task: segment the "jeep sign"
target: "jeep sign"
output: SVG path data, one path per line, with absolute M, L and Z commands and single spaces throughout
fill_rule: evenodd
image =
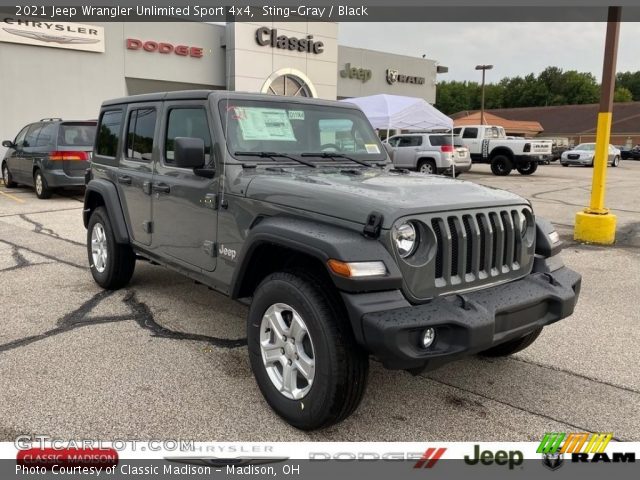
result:
M 344 78 L 356 79 L 361 81 L 364 83 L 371 79 L 372 75 L 372 71 L 370 69 L 366 69 L 357 67 L 352 67 L 350 63 L 346 63 L 344 69 L 339 72 L 341 77 Z

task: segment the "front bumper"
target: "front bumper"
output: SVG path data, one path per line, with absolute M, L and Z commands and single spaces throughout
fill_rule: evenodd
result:
M 575 159 L 561 158 L 560 163 L 561 161 L 561 164 L 569 165 L 586 166 L 590 166 L 592 165 L 594 160 L 592 159 L 583 158 L 579 159 Z
M 426 304 L 410 305 L 389 291 L 386 296 L 379 293 L 368 299 L 362 295 L 342 294 L 354 327 L 358 340 L 389 369 L 432 369 L 464 356 L 483 351 L 498 344 L 521 337 L 540 327 L 551 324 L 572 314 L 580 291 L 581 278 L 579 274 L 564 266 L 550 273 L 551 264 L 538 257 L 533 273 L 519 280 L 467 293 L 437 298 Z M 428 327 L 436 329 L 436 339 L 429 349 L 420 348 L 421 332 Z M 392 308 L 379 310 L 387 305 Z

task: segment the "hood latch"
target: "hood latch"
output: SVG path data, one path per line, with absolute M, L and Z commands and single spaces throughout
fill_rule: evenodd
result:
M 371 238 L 378 238 L 382 227 L 383 219 L 383 215 L 378 212 L 371 212 L 368 216 L 367 221 L 364 227 L 363 232 L 363 236 Z

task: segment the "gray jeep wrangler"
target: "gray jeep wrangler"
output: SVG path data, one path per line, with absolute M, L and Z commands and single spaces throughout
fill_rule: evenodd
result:
M 528 347 L 545 326 L 573 314 L 582 277 L 562 264 L 560 240 L 550 223 L 536 218 L 528 201 L 514 194 L 440 176 L 392 169 L 385 149 L 361 111 L 351 104 L 300 98 L 210 91 L 188 91 L 128 97 L 105 102 L 101 109 L 92 164 L 88 172 L 84 211 L 89 265 L 95 282 L 107 289 L 123 288 L 133 275 L 136 259 L 143 258 L 177 271 L 221 293 L 250 304 L 247 333 L 250 362 L 259 387 L 270 406 L 291 425 L 308 431 L 344 420 L 356 409 L 364 394 L 370 354 L 389 369 L 428 370 L 469 354 L 508 355 Z

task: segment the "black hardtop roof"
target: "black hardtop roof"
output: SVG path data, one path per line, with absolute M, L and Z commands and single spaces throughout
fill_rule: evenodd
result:
M 355 109 L 359 108 L 353 104 L 335 101 L 304 97 L 290 97 L 280 96 L 258 93 L 238 92 L 234 92 L 223 90 L 184 90 L 180 91 L 162 92 L 148 94 L 136 95 L 103 101 L 102 107 L 133 103 L 142 103 L 175 100 L 194 100 L 211 98 L 215 101 L 220 100 L 250 100 L 271 101 L 275 103 L 282 102 L 287 102 L 313 104 Z

